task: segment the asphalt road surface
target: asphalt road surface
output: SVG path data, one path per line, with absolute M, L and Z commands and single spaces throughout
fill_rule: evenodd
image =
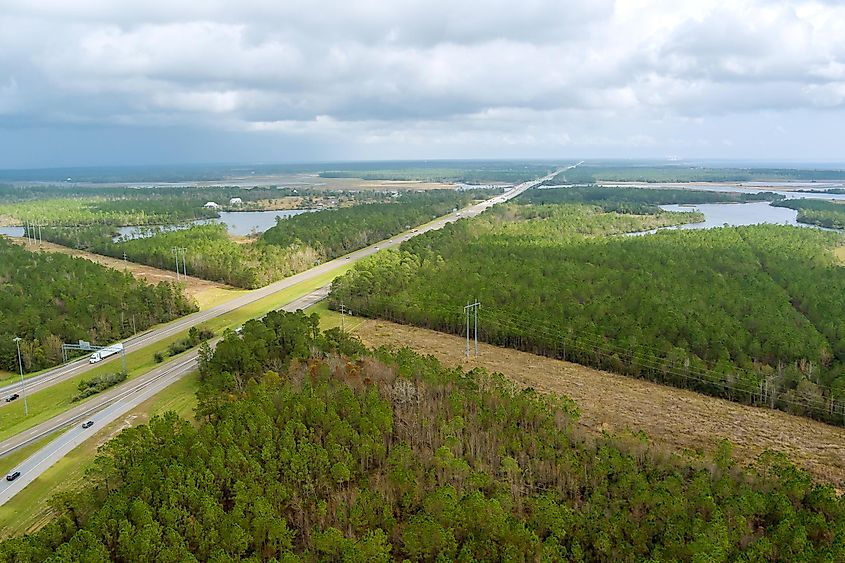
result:
M 12 482 L 3 479 L 0 483 L 0 505 L 5 503 L 59 460 L 91 437 L 101 428 L 111 423 L 181 378 L 197 369 L 198 349 L 192 349 L 184 355 L 165 364 L 140 377 L 99 395 L 76 408 L 67 411 L 45 423 L 4 442 L 2 448 L 3 455 L 68 426 L 73 427 L 17 466 L 13 471 L 20 471 L 21 475 Z M 330 286 L 326 286 L 284 305 L 283 310 L 294 311 L 308 308 L 328 296 Z M 82 428 L 81 424 L 89 420 L 95 424 L 87 429 Z
M 164 364 L 141 376 L 100 394 L 49 420 L 0 443 L 0 457 L 69 426 L 74 426 L 12 470 L 22 473 L 13 481 L 0 481 L 0 505 L 4 504 L 64 456 L 93 435 L 99 429 L 109 424 L 193 370 L 197 367 L 197 348 L 182 356 Z M 508 201 L 541 182 L 554 177 L 557 171 L 543 178 L 518 185 L 504 193 L 435 220 L 426 225 L 285 279 L 203 312 L 194 314 L 125 341 L 126 349 L 136 349 L 183 330 L 195 324 L 225 313 L 298 283 L 320 275 L 340 266 L 373 254 L 381 249 L 394 247 L 419 234 L 441 228 L 447 224 L 463 218 L 476 216 L 494 205 Z M 82 372 L 89 366 L 87 358 L 50 371 L 27 382 L 27 389 L 37 389 Z M 284 306 L 283 310 L 293 311 L 307 308 L 325 298 L 331 286 L 325 286 Z M 95 423 L 85 430 L 80 425 L 89 419 Z M 0 390 L 7 393 L 20 388 L 13 385 Z
M 196 325 L 232 311 L 301 282 L 315 278 L 345 264 L 353 263 L 382 249 L 398 246 L 401 242 L 425 232 L 438 229 L 449 223 L 464 217 L 471 217 L 479 214 L 493 205 L 507 201 L 540 183 L 555 176 L 561 169 L 540 179 L 518 185 L 504 193 L 487 200 L 442 217 L 424 226 L 354 252 L 235 298 L 207 310 L 194 313 L 127 339 L 123 342 L 126 353 L 134 351 L 184 331 Z M 26 379 L 23 388 L 19 382 L 0 387 L 0 398 L 15 393 L 20 394 L 22 399 L 25 393 L 33 393 L 73 377 L 108 362 L 121 362 L 119 353 L 97 364 L 90 364 L 86 356 Z M 9 404 L 0 400 L 0 409 Z

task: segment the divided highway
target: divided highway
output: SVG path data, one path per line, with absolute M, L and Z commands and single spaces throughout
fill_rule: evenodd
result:
M 8 453 L 71 425 L 75 425 L 23 462 L 13 470 L 20 472 L 20 476 L 12 482 L 6 480 L 0 481 L 0 506 L 6 502 L 59 460 L 88 439 L 97 431 L 157 394 L 182 377 L 196 370 L 198 351 L 195 347 L 184 355 L 171 361 L 130 382 L 128 386 L 120 386 L 98 395 L 93 399 L 15 437 L 0 444 L 0 457 Z M 286 311 L 306 309 L 328 296 L 330 286 L 325 286 L 282 307 Z M 80 424 L 89 420 L 95 424 L 86 430 Z M 219 338 L 210 342 L 213 347 Z
M 196 368 L 198 352 L 195 348 L 182 356 L 164 364 L 137 378 L 100 394 L 49 420 L 0 443 L 0 457 L 71 425 L 75 426 L 14 468 L 21 473 L 14 481 L 0 481 L 0 505 L 5 503 L 65 455 L 92 436 L 95 431 L 112 422 Z M 219 316 L 301 282 L 309 280 L 386 248 L 398 246 L 402 242 L 422 233 L 437 229 L 462 218 L 476 216 L 494 205 L 511 200 L 527 190 L 553 177 L 562 170 L 558 170 L 546 177 L 518 185 L 504 193 L 435 220 L 421 227 L 329 262 L 231 300 L 209 310 L 193 314 L 124 341 L 127 351 L 137 349 L 187 329 L 196 324 Z M 38 390 L 83 372 L 93 367 L 83 358 L 27 380 L 27 390 Z M 326 286 L 282 306 L 283 310 L 293 311 L 307 308 L 325 298 L 331 286 Z M 19 384 L 0 388 L 0 393 L 8 393 L 21 389 Z M 80 423 L 87 420 L 94 421 L 93 428 L 82 429 Z
M 551 174 L 540 179 L 518 185 L 504 193 L 451 214 L 442 217 L 411 232 L 407 232 L 390 239 L 354 252 L 235 298 L 215 307 L 189 315 L 132 337 L 124 341 L 126 354 L 187 330 L 191 327 L 230 312 L 268 296 L 329 272 L 345 264 L 349 264 L 374 253 L 380 249 L 394 247 L 416 235 L 441 228 L 445 225 L 463 217 L 475 216 L 493 205 L 510 200 L 534 186 L 554 176 L 562 170 L 558 170 Z M 26 393 L 32 393 L 84 373 L 102 364 L 90 364 L 86 356 L 24 380 Z M 20 382 L 0 387 L 0 397 L 17 392 L 23 395 Z M 120 355 L 116 355 L 104 362 L 119 362 Z M 5 401 L 0 403 L 0 408 L 6 405 Z

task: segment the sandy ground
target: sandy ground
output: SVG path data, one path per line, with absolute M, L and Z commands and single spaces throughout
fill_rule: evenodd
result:
M 151 283 L 157 283 L 161 281 L 177 281 L 175 272 L 163 270 L 149 266 L 144 265 L 74 249 L 45 241 L 34 247 L 25 245 L 25 239 L 9 237 L 7 239 L 31 250 L 41 250 L 49 252 L 57 252 L 87 259 L 104 266 L 123 271 L 127 270 L 135 277 Z M 201 302 L 205 293 L 218 293 L 222 290 L 234 289 L 227 285 L 189 276 L 181 275 L 178 281 L 184 285 L 186 293 Z
M 741 462 L 750 462 L 766 449 L 783 452 L 798 465 L 808 470 L 815 478 L 832 483 L 839 490 L 845 489 L 845 428 L 839 428 L 774 410 L 751 407 L 687 391 L 584 367 L 580 365 L 504 348 L 481 344 L 478 362 L 464 358 L 465 342 L 463 338 L 424 329 L 369 319 L 354 330 L 368 346 L 410 346 L 418 352 L 435 356 L 448 366 L 461 365 L 468 369 L 477 365 L 504 374 L 520 385 L 532 387 L 538 391 L 564 394 L 575 400 L 581 411 L 581 424 L 590 432 L 645 431 L 655 443 L 679 450 L 688 449 L 711 451 L 723 437 L 734 443 L 734 455 Z

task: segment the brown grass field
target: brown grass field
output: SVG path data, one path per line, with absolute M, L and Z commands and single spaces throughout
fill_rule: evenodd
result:
M 355 333 L 369 346 L 408 346 L 421 353 L 433 355 L 446 365 L 469 369 L 478 366 L 504 374 L 520 386 L 531 387 L 540 392 L 564 394 L 576 401 L 581 412 L 580 424 L 590 433 L 644 431 L 655 445 L 674 450 L 713 451 L 721 439 L 727 439 L 734 444 L 734 455 L 740 463 L 750 463 L 765 449 L 783 452 L 796 464 L 810 472 L 816 479 L 830 483 L 840 490 L 845 489 L 845 428 L 836 427 L 775 410 L 747 406 L 685 390 L 627 377 L 537 355 L 480 343 L 478 361 L 465 359 L 465 338 L 424 329 L 377 320 L 368 320 L 355 327 Z

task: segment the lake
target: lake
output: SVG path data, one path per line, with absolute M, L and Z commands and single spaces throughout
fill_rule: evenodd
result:
M 159 226 L 154 228 L 160 230 L 179 230 L 188 228 L 192 226 L 217 222 L 225 224 L 230 235 L 245 236 L 254 233 L 260 234 L 276 225 L 276 217 L 287 218 L 309 212 L 317 211 L 312 209 L 299 209 L 295 210 L 263 211 L 220 212 L 220 217 L 216 219 L 194 221 L 186 224 Z M 143 238 L 155 233 L 148 227 L 138 226 L 118 227 L 119 237 L 124 239 Z
M 20 226 L 9 226 L 7 227 L 0 227 L 0 235 L 4 235 L 14 237 L 22 237 L 24 233 L 24 227 Z
M 706 229 L 726 226 L 741 226 L 761 224 L 768 224 L 787 225 L 812 228 L 823 228 L 812 225 L 797 222 L 797 211 L 791 209 L 771 206 L 768 202 L 753 202 L 749 203 L 721 203 L 686 205 L 660 205 L 659 207 L 666 211 L 683 212 L 702 212 L 706 218 L 704 222 L 687 224 L 643 231 L 629 234 L 634 235 L 639 235 L 655 233 L 659 230 L 677 230 Z

